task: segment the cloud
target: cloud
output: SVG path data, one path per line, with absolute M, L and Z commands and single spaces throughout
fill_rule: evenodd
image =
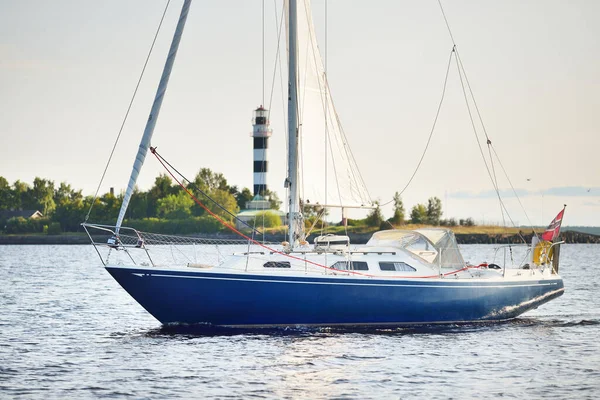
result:
M 493 190 L 485 190 L 487 191 L 475 192 L 466 192 L 464 191 L 452 192 L 448 194 L 448 197 L 453 198 L 460 199 L 479 198 L 483 199 L 488 198 L 497 198 L 497 193 Z M 510 197 L 514 197 L 514 192 L 509 189 L 501 189 L 500 192 L 501 197 L 507 198 Z M 531 194 L 529 191 L 522 189 L 516 189 L 516 193 L 520 198 Z
M 578 186 L 576 187 L 558 187 L 546 189 L 538 192 L 538 194 L 541 194 L 549 196 L 561 196 L 584 197 L 596 197 L 600 196 L 600 187 L 586 187 Z
M 595 202 L 589 201 L 587 201 L 581 204 L 584 206 L 595 207 L 600 207 L 600 200 L 599 200 Z
M 500 192 L 501 197 L 506 198 L 515 197 L 515 192 L 518 197 L 535 196 L 577 197 L 600 197 L 600 187 L 566 186 L 564 187 L 556 187 L 533 191 L 519 188 L 515 189 L 514 193 L 512 189 L 501 189 Z M 468 192 L 462 191 L 452 192 L 447 195 L 451 198 L 460 199 L 468 199 L 477 198 L 481 199 L 498 197 L 494 190 L 486 190 L 488 191 L 474 192 Z

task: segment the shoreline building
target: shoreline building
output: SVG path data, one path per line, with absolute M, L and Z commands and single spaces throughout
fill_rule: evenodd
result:
M 265 196 L 268 191 L 267 178 L 267 174 L 269 166 L 267 157 L 268 143 L 272 134 L 272 130 L 268 119 L 269 111 L 262 106 L 254 110 L 252 119 L 253 129 L 251 136 L 253 139 L 253 192 L 254 198 L 250 201 L 246 202 L 245 209 L 238 213 L 237 218 L 243 222 L 250 223 L 259 215 L 267 211 L 275 214 L 280 217 L 282 224 L 286 223 L 285 213 L 279 210 L 271 209 L 270 202 Z M 237 228 L 243 228 L 246 226 L 236 221 Z

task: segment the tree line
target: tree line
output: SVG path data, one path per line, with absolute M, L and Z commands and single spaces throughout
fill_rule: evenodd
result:
M 72 232 L 80 230 L 80 225 L 89 213 L 89 222 L 114 225 L 123 200 L 123 193 L 115 194 L 111 191 L 96 197 L 83 195 L 81 190 L 77 190 L 64 181 L 57 186 L 54 181 L 36 177 L 31 185 L 18 180 L 11 185 L 4 177 L 0 176 L 0 216 L 2 211 L 29 210 L 38 210 L 43 214 L 43 218 L 35 219 L 27 219 L 20 217 L 0 220 L 0 229 L 6 233 L 24 233 L 45 232 L 49 233 Z M 208 213 L 192 199 L 182 187 L 173 183 L 172 179 L 164 173 L 156 177 L 152 187 L 147 192 L 134 188 L 126 215 L 126 221 L 130 226 L 140 229 L 151 230 L 156 225 L 163 233 L 175 233 L 179 230 L 183 233 L 191 233 L 199 231 L 216 231 L 221 228 Z M 201 168 L 193 180 L 186 185 L 187 189 L 211 211 L 224 220 L 231 222 L 235 214 L 245 207 L 245 203 L 253 199 L 253 193 L 247 188 L 240 189 L 235 185 L 229 185 L 223 174 L 214 172 L 208 168 Z M 268 191 L 262 194 L 269 202 L 272 209 L 279 209 L 281 202 L 274 192 Z
M 97 197 L 84 195 L 64 181 L 57 185 L 54 181 L 36 177 L 32 186 L 17 179 L 12 185 L 0 175 L 0 231 L 11 234 L 20 233 L 55 233 L 80 231 L 82 222 L 86 220 L 94 223 L 114 225 L 123 200 L 123 193 L 114 194 L 112 190 Z M 164 173 L 156 177 L 152 187 L 147 191 L 134 189 L 125 218 L 125 225 L 141 230 L 173 234 L 179 233 L 216 232 L 223 229 L 222 225 L 209 215 L 206 210 L 195 202 L 184 189 Z M 185 187 L 212 212 L 228 222 L 232 222 L 236 214 L 254 197 L 250 189 L 228 184 L 224 175 L 203 167 Z M 384 219 L 379 203 L 363 220 L 348 220 L 348 225 L 375 227 L 387 229 L 408 223 L 440 226 L 475 225 L 471 218 L 457 220 L 453 218 L 443 219 L 442 202 L 438 197 L 430 197 L 426 204 L 416 204 L 407 216 L 400 194 L 396 192 L 393 199 L 394 206 L 392 218 Z M 309 207 L 304 209 L 307 228 L 326 225 L 327 211 Z M 2 218 L 2 212 L 13 210 L 39 210 L 44 218 L 28 219 L 20 217 Z M 278 210 L 282 204 L 276 193 L 269 191 L 262 194 L 270 202 L 270 208 Z M 263 226 L 276 226 L 280 224 L 279 217 L 272 215 L 279 221 L 271 221 Z

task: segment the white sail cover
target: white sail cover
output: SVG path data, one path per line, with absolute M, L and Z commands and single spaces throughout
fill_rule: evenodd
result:
M 298 153 L 300 175 L 299 180 L 300 198 L 311 203 L 345 206 L 371 206 L 372 202 L 348 144 L 333 103 L 327 81 L 325 70 L 318 46 L 314 27 L 310 0 L 297 0 L 298 40 L 298 98 L 299 120 L 299 155 Z M 286 10 L 290 6 L 286 0 Z

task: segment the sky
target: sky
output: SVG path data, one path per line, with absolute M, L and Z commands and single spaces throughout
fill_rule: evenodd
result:
M 495 165 L 501 192 L 513 222 L 518 225 L 547 225 L 566 203 L 565 225 L 600 225 L 600 124 L 597 117 L 600 106 L 600 1 L 457 0 L 442 2 L 488 134 L 519 197 L 518 201 L 499 165 Z M 70 184 L 88 196 L 96 190 L 165 6 L 166 0 L 53 0 L 0 0 L 0 175 L 12 182 L 18 179 L 31 184 L 36 176 Z M 313 0 L 314 19 L 336 108 L 371 197 L 385 203 L 406 185 L 422 154 L 437 110 L 452 42 L 436 1 L 328 0 L 325 19 L 325 0 Z M 277 38 L 275 5 L 281 11 L 281 1 L 265 1 L 265 77 L 263 82 L 261 0 L 193 2 L 153 140 L 163 156 L 191 178 L 203 166 L 223 173 L 231 185 L 252 187 L 251 112 L 262 103 L 271 108 L 271 127 L 269 187 L 284 197 L 285 159 L 284 105 L 278 70 L 272 87 Z M 430 146 L 414 180 L 402 195 L 407 210 L 435 195 L 442 200 L 445 217 L 472 218 L 479 222 L 502 223 L 500 209 L 473 134 L 455 66 L 450 70 L 445 98 Z M 161 32 L 101 191 L 125 189 L 183 0 L 172 0 Z M 154 159 L 148 158 L 137 184 L 146 191 L 162 169 Z M 384 215 L 392 216 L 391 206 L 385 206 Z

